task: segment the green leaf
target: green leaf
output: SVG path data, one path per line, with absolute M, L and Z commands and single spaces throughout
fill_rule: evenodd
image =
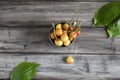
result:
M 23 62 L 19 64 L 14 70 L 11 75 L 11 79 L 9 80 L 30 80 L 35 76 L 37 68 L 40 64 L 29 62 Z
M 95 13 L 94 20 L 94 24 L 92 25 L 101 26 L 102 25 L 107 26 L 117 18 L 120 14 L 120 2 L 111 2 L 109 3 L 108 3 L 104 5 Z
M 108 25 L 107 30 L 109 37 L 114 37 L 120 35 L 120 18 L 118 19 L 117 19 L 110 24 Z

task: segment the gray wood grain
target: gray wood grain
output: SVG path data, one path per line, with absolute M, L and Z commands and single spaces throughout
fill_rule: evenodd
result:
M 41 65 L 38 69 L 35 79 L 39 80 L 120 80 L 120 46 L 120 37 L 112 38 L 108 38 L 105 29 L 102 27 L 93 28 L 91 25 L 92 25 L 92 19 L 94 15 L 95 12 L 103 5 L 109 2 L 110 1 L 120 1 L 118 0 L 84 0 L 86 1 L 80 0 L 50 0 L 52 1 L 44 0 L 0 0 L 0 79 L 4 79 L 5 80 L 10 78 L 10 75 L 14 68 L 20 63 L 24 61 L 35 62 L 40 63 Z M 71 17 L 74 15 L 74 11 L 76 7 L 78 10 L 78 16 L 79 18 L 82 22 L 82 27 L 81 34 L 73 43 L 70 47 L 61 48 L 55 47 L 57 46 L 52 45 L 49 39 L 49 31 L 51 27 L 51 23 L 53 22 L 70 21 Z M 69 55 L 73 56 L 75 61 L 74 64 L 67 64 L 65 60 L 68 55 L 69 57 Z M 74 54 L 76 50 L 76 46 L 78 48 L 75 56 L 75 54 Z
M 69 22 L 75 13 L 75 8 L 78 9 L 78 17 L 82 22 L 82 26 L 87 26 L 87 27 L 92 25 L 92 19 L 94 15 L 98 8 L 99 8 L 107 2 L 58 2 L 60 3 L 56 2 L 0 2 L 0 22 L 1 26 L 18 26 L 22 27 L 24 26 L 31 27 L 29 26 L 36 27 L 34 26 L 43 27 L 51 25 L 52 22 L 61 22 L 65 21 Z
M 81 35 L 76 39 L 75 40 L 69 47 L 59 47 L 55 46 L 50 42 L 49 37 L 49 32 L 50 28 L 13 28 L 9 29 L 1 30 L 0 39 L 0 52 L 4 52 L 2 51 L 9 52 L 33 52 L 40 53 L 38 52 L 49 53 L 74 53 L 76 49 L 78 46 L 77 53 L 81 53 L 102 54 L 110 54 L 115 53 L 114 46 L 112 44 L 112 40 L 109 38 L 107 38 L 107 35 L 104 28 L 82 28 L 81 31 Z
M 1 2 L 29 2 L 27 1 L 32 2 L 105 2 L 116 1 L 120 1 L 118 0 L 1 0 Z
M 90 80 L 94 79 L 96 80 L 100 78 L 120 78 L 120 56 L 118 55 L 81 55 L 77 54 L 76 56 L 73 54 L 57 54 L 59 55 L 53 54 L 28 54 L 30 55 L 22 54 L 21 56 L 21 53 L 15 54 L 3 53 L 5 54 L 0 54 L 0 64 L 4 66 L 0 66 L 0 70 L 2 71 L 0 74 L 0 78 L 5 79 L 5 78 L 9 78 L 9 76 L 15 66 L 24 61 L 35 62 L 40 63 L 41 65 L 38 69 L 37 73 L 35 78 L 38 79 L 43 79 L 47 80 L 49 79 L 72 80 L 78 80 L 82 78 L 87 80 L 87 78 L 90 78 Z M 75 61 L 73 64 L 67 64 L 65 60 L 68 55 L 69 57 L 69 55 L 73 56 Z
M 114 43 L 113 44 L 115 48 L 116 53 L 120 53 L 120 37 L 119 39 L 120 36 L 114 38 Z
M 95 77 L 91 77 L 85 78 L 87 77 L 83 77 L 81 78 L 71 79 L 59 78 L 60 79 L 56 78 L 42 78 L 42 79 L 43 80 L 119 80 L 119 78 L 103 78 Z M 0 79 L 3 80 L 10 80 L 8 79 Z M 41 79 L 33 79 L 34 80 L 41 80 Z

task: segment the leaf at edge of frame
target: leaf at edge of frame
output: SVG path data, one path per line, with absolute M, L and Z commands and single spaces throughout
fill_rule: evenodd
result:
M 109 37 L 114 37 L 120 35 L 120 18 L 118 18 L 110 24 L 108 26 L 106 29 L 107 29 L 107 34 L 108 32 Z
M 37 68 L 40 64 L 29 62 L 24 62 L 20 63 L 17 67 L 16 66 L 12 73 L 11 76 L 10 80 L 30 80 L 35 76 Z
M 96 26 L 103 26 L 101 25 L 107 26 L 108 25 L 116 19 L 120 14 L 120 2 L 111 2 L 109 3 L 108 3 L 104 5 L 96 12 L 94 17 L 94 21 L 93 25 Z

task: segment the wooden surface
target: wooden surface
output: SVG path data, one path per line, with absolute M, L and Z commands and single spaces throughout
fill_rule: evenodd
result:
M 51 0 L 51 2 L 47 0 L 17 0 L 19 1 L 13 0 L 1 0 L 0 3 L 0 79 L 9 79 L 12 71 L 15 66 L 20 63 L 24 61 L 36 62 L 41 64 L 37 72 L 35 79 L 42 80 L 120 80 L 120 42 L 120 37 L 112 38 L 108 38 L 108 37 L 105 30 L 102 26 L 96 27 L 92 27 L 92 20 L 94 15 L 98 8 L 99 8 L 110 1 L 118 1 L 116 0 L 87 0 L 83 2 L 83 0 L 70 0 L 68 1 L 58 0 L 58 2 L 54 0 Z M 70 21 L 71 17 L 73 17 L 75 8 L 79 9 L 78 10 L 78 16 L 79 18 L 82 22 L 81 35 L 68 47 L 63 48 L 57 47 L 52 44 L 51 43 L 49 39 L 49 31 L 51 27 L 51 23 L 54 22 L 54 23 L 64 21 Z M 75 60 L 74 64 L 66 64 L 65 60 L 68 55 L 69 57 L 69 55 L 73 56 Z M 77 47 L 77 51 L 76 55 L 74 54 L 76 50 Z

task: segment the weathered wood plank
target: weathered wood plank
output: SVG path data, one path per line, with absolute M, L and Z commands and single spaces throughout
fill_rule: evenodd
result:
M 57 78 L 61 77 L 70 78 L 74 78 L 78 76 L 79 77 L 84 77 L 82 76 L 87 77 L 85 76 L 90 77 L 115 77 L 115 76 L 118 77 L 120 73 L 119 72 L 120 68 L 119 64 L 120 64 L 119 60 L 119 56 L 117 55 L 108 55 L 110 56 L 102 55 L 81 55 L 83 56 L 79 55 L 74 57 L 75 59 L 75 63 L 71 65 L 66 64 L 64 60 L 64 57 L 65 57 L 68 55 L 62 55 L 63 56 L 62 58 L 61 55 L 60 55 L 56 55 L 56 58 L 51 56 L 52 55 L 46 56 L 45 56 L 46 58 L 38 57 L 38 59 L 35 57 L 36 58 L 32 58 L 30 55 L 30 58 L 28 57 L 27 61 L 39 62 L 37 63 L 44 62 L 40 64 L 43 64 L 43 66 L 40 67 L 43 67 L 45 65 L 47 65 L 47 67 L 42 69 L 42 68 L 37 71 L 41 71 L 37 73 L 42 75 L 40 76 L 36 76 L 39 78 L 44 76 L 45 78 L 47 74 L 48 77 L 54 77 L 56 76 Z M 46 59 L 50 59 L 49 61 Z M 59 61 L 62 60 L 64 61 Z M 48 70 L 45 69 L 47 68 Z M 45 70 L 46 72 L 43 71 Z M 58 74 L 60 75 L 57 75 Z M 114 73 L 114 76 L 113 75 Z
M 103 2 L 116 1 L 120 1 L 118 0 L 1 0 L 1 2 L 51 2 L 49 1 L 54 2 L 97 2 L 95 1 L 99 2 Z
M 32 28 L 32 31 L 31 28 L 12 28 L 7 30 L 7 29 L 2 31 L 2 33 L 7 34 L 5 39 L 5 35 L 4 38 L 0 38 L 1 44 L 0 46 L 1 50 L 0 52 L 4 52 L 2 51 L 9 52 L 33 52 L 40 53 L 38 52 L 49 53 L 74 53 L 77 46 L 78 46 L 78 52 L 76 53 L 94 53 L 109 54 L 114 53 L 114 47 L 110 44 L 112 44 L 112 40 L 108 38 L 107 37 L 106 33 L 104 28 L 82 28 L 81 33 L 81 34 L 70 46 L 70 47 L 63 48 L 57 47 L 53 45 L 52 44 L 49 39 L 49 29 L 51 28 Z M 9 30 L 9 35 L 8 33 Z
M 73 16 L 74 14 L 75 16 L 75 8 L 78 9 L 78 17 L 82 22 L 82 26 L 91 26 L 92 24 L 92 19 L 96 10 L 107 2 L 58 2 L 27 2 L 28 3 L 24 2 L 0 2 L 0 22 L 1 26 L 25 26 L 30 27 L 30 26 L 34 27 L 37 26 L 41 27 L 43 26 L 47 26 L 51 25 L 52 22 L 70 21 Z
M 92 78 L 89 80 L 96 78 L 95 80 L 99 79 L 100 78 L 120 78 L 120 55 L 81 55 L 77 54 L 75 57 L 74 54 L 58 54 L 60 55 L 52 54 L 31 54 L 27 55 L 25 54 L 21 55 L 21 53 L 19 54 L 15 54 L 3 53 L 5 54 L 0 54 L 0 61 L 2 65 L 7 65 L 5 66 L 1 66 L 0 69 L 2 72 L 0 74 L 0 78 L 3 79 L 9 78 L 9 75 L 15 66 L 21 62 L 25 61 L 34 62 L 40 63 L 41 65 L 38 69 L 37 74 L 35 78 L 38 79 L 45 79 L 47 80 L 48 78 L 51 79 L 75 80 L 77 80 L 83 78 Z M 70 55 L 72 55 L 73 56 L 75 61 L 74 64 L 66 64 L 65 59 L 65 58 Z
M 0 30 L 0 41 L 3 41 L 9 39 L 9 30 Z
M 120 53 L 120 36 L 116 37 L 112 40 L 114 41 L 113 45 L 115 48 L 116 53 Z
M 71 79 L 59 78 L 61 79 L 55 78 L 49 78 L 51 79 L 47 78 L 41 79 L 43 80 L 119 80 L 119 78 L 105 78 L 93 77 L 89 77 L 85 78 L 87 77 L 83 77 L 81 78 Z M 39 80 L 40 80 L 40 79 L 36 79 Z
M 47 40 L 49 36 L 50 27 L 52 26 L 49 26 L 49 28 L 16 28 L 6 29 L 0 30 L 0 41 L 10 42 L 29 41 L 29 42 L 32 41 L 39 41 L 44 39 Z M 108 39 L 107 36 L 106 32 L 104 28 L 96 28 L 90 27 L 92 28 L 81 28 L 81 35 L 77 38 L 91 38 L 91 39 L 93 38 L 100 39 L 98 38 L 103 39 Z
M 42 78 L 42 79 L 43 80 L 119 80 L 119 78 L 105 78 L 93 77 L 86 77 L 88 78 L 84 77 L 80 77 L 82 78 L 71 79 L 59 78 L 60 79 L 56 78 Z M 11 80 L 9 79 L 0 79 L 3 80 Z M 34 80 L 41 80 L 41 79 L 33 79 Z
M 24 45 L 13 43 L 0 42 L 0 52 L 3 52 L 7 50 L 5 49 L 9 49 L 9 51 L 20 51 L 24 50 Z
M 84 39 L 79 39 L 79 41 L 76 40 L 75 43 L 74 42 L 71 46 L 64 48 L 61 47 L 61 48 L 54 46 L 50 43 L 46 41 L 42 42 L 44 41 L 36 42 L 36 44 L 27 45 L 25 48 L 24 52 L 36 52 L 51 53 L 75 53 L 76 49 L 76 47 L 78 47 L 77 52 L 78 53 L 86 53 L 97 54 L 95 53 L 100 54 L 110 54 L 114 53 L 113 48 L 112 50 L 111 42 L 110 40 L 100 39 L 99 41 L 97 40 L 98 41 L 93 40 L 89 41 L 91 40 L 85 40 L 88 38 L 82 38 Z

